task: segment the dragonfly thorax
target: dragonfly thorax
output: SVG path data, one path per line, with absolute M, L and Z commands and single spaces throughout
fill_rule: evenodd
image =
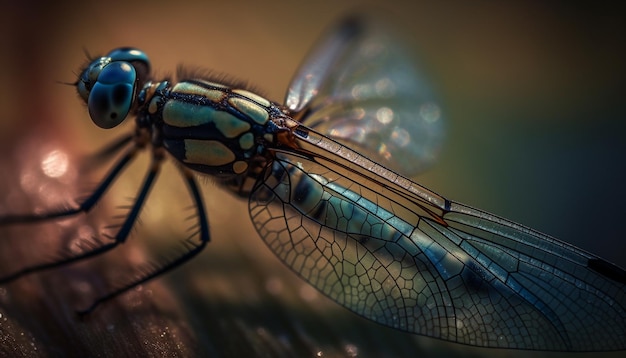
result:
M 152 143 L 158 146 L 162 145 L 172 156 L 184 165 L 194 170 L 224 179 L 231 179 L 238 176 L 245 177 L 251 166 L 261 162 L 267 143 L 274 143 L 274 135 L 278 128 L 270 118 L 282 114 L 276 105 L 264 98 L 245 90 L 235 89 L 219 84 L 200 79 L 189 79 L 173 85 L 168 82 L 148 83 L 140 93 L 139 123 L 149 123 L 153 131 L 158 131 L 153 136 L 159 143 Z

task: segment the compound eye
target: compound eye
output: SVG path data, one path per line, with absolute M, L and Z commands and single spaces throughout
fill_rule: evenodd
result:
M 133 66 L 126 62 L 111 62 L 103 68 L 91 90 L 87 102 L 89 113 L 93 122 L 98 126 L 105 129 L 110 129 L 120 124 L 128 115 L 133 105 L 137 75 Z

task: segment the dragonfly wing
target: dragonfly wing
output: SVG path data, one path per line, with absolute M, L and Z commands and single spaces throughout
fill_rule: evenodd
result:
M 587 265 L 593 257 L 570 246 L 502 219 L 450 202 L 451 207 L 445 210 L 421 202 L 355 172 L 350 172 L 323 157 L 302 157 L 294 154 L 276 153 L 276 159 L 266 170 L 262 179 L 257 182 L 249 200 L 249 212 L 257 231 L 274 253 L 297 273 L 336 302 L 365 317 L 391 327 L 424 335 L 476 346 L 528 349 L 584 351 L 626 349 L 626 289 L 623 281 L 619 283 L 620 268 L 593 270 Z
M 443 121 L 440 110 L 428 80 L 418 70 L 408 53 L 392 35 L 382 25 L 365 18 L 353 17 L 344 22 L 320 41 L 313 49 L 294 77 L 287 93 L 285 103 L 302 123 L 362 153 L 368 153 L 373 159 L 407 175 L 412 176 L 423 171 L 434 162 L 441 146 L 444 134 Z
M 565 345 L 560 349 L 586 351 L 626 349 L 626 271 L 594 255 L 534 230 L 487 213 L 453 202 L 449 211 L 443 218 L 449 227 L 433 224 L 434 235 L 444 235 L 455 243 L 470 257 L 471 261 L 480 265 L 476 271 L 486 280 L 505 286 L 525 302 L 532 303 L 536 311 L 541 313 L 546 323 L 554 330 Z M 543 330 L 535 332 L 535 336 L 543 334 Z

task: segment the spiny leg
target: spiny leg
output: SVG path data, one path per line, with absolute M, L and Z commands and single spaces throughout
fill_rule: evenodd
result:
M 0 226 L 14 224 L 24 224 L 48 220 L 57 218 L 71 216 L 83 212 L 88 212 L 100 199 L 113 182 L 128 164 L 133 159 L 140 148 L 136 143 L 115 164 L 104 179 L 92 193 L 77 207 L 50 211 L 42 213 L 16 214 L 12 214 L 0 216 Z M 111 155 L 113 150 L 117 151 L 123 148 L 117 141 L 111 146 L 105 147 L 102 153 L 108 156 Z M 125 140 L 124 144 L 128 143 Z
M 50 262 L 27 267 L 8 275 L 4 277 L 0 277 L 0 284 L 12 281 L 24 275 L 35 272 L 57 267 L 99 255 L 112 249 L 126 241 L 137 219 L 157 175 L 159 171 L 162 158 L 157 158 L 153 162 L 146 176 L 136 199 L 123 223 L 114 237 L 110 237 L 111 242 L 104 244 L 95 238 L 93 241 L 86 241 L 92 245 L 80 254 L 71 254 Z M 101 184 L 96 191 L 85 203 L 89 202 L 88 208 L 94 205 L 113 179 L 126 164 L 134 154 L 134 150 L 130 150 L 115 166 L 105 180 L 106 183 Z
M 162 274 L 178 267 L 191 259 L 203 250 L 203 249 L 210 240 L 210 236 L 207 216 L 200 191 L 197 183 L 192 173 L 188 170 L 182 168 L 182 174 L 187 184 L 188 190 L 194 202 L 194 205 L 197 211 L 196 214 L 198 221 L 199 230 L 191 234 L 183 243 L 184 253 L 158 265 L 134 280 L 98 298 L 87 308 L 76 312 L 80 315 L 88 314 L 98 307 L 102 303 L 111 299 Z M 198 242 L 191 241 L 197 235 L 199 235 Z

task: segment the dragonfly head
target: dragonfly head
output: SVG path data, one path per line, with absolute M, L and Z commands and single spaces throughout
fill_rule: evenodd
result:
M 128 115 L 134 106 L 137 90 L 147 78 L 150 71 L 150 62 L 145 53 L 138 49 L 125 47 L 116 49 L 104 56 L 93 60 L 82 72 L 76 84 L 78 93 L 87 104 L 90 116 L 94 123 L 102 128 L 109 129 L 119 125 Z

